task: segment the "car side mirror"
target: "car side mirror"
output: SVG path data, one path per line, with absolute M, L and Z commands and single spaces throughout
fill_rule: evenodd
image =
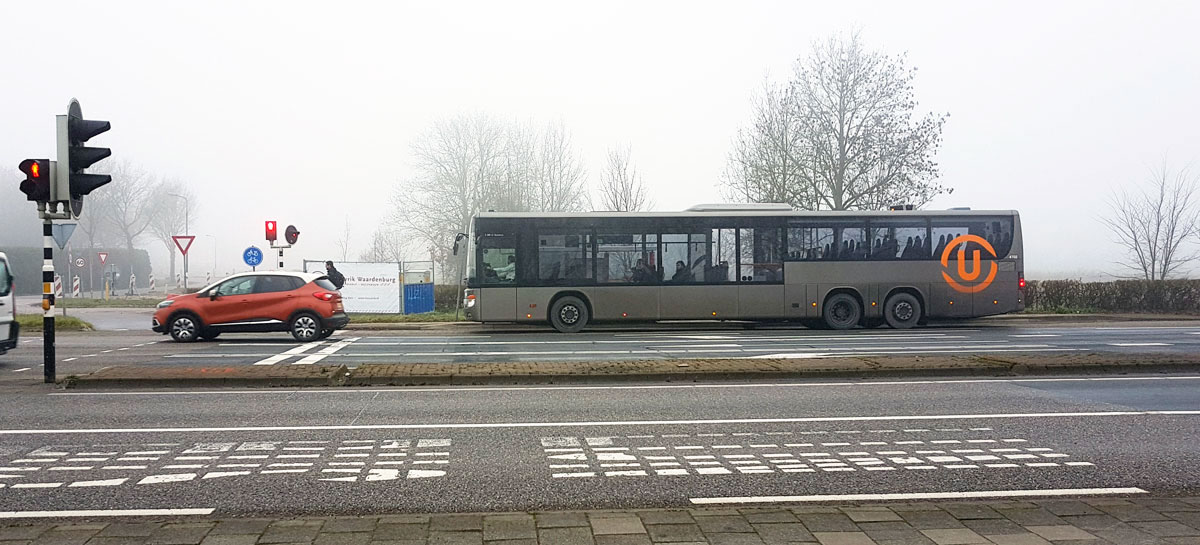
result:
M 214 289 L 210 290 L 207 294 L 210 300 L 214 301 L 218 299 L 219 295 L 218 290 L 214 288 Z

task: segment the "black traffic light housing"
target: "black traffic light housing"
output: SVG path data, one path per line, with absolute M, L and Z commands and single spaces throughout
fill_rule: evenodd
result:
M 298 239 L 299 233 L 298 229 L 293 225 L 288 225 L 285 231 L 285 239 L 287 244 L 291 245 L 296 243 Z
M 110 156 L 112 151 L 108 148 L 87 147 L 82 145 L 95 136 L 111 129 L 108 121 L 83 120 L 79 101 L 72 99 L 66 116 L 58 116 L 58 135 L 59 177 L 53 197 L 55 201 L 70 201 L 74 215 L 81 214 L 83 197 L 111 181 L 111 175 L 91 174 L 83 171 L 99 161 Z
M 25 179 L 20 182 L 19 188 L 27 197 L 27 201 L 42 202 L 49 202 L 52 179 L 51 162 L 47 159 L 26 159 L 19 164 L 20 171 L 25 175 Z

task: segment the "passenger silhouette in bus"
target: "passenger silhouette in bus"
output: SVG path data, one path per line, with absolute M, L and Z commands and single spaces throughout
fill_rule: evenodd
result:
M 682 261 L 676 261 L 676 269 L 671 279 L 672 282 L 677 283 L 691 283 L 694 278 L 691 270 L 687 268 L 686 264 Z
M 945 249 L 947 241 L 946 238 L 946 234 L 940 235 L 938 244 L 933 251 L 933 256 L 939 259 L 941 255 Z
M 653 282 L 656 276 L 655 271 L 647 265 L 644 259 L 638 259 L 634 268 L 631 272 L 632 274 L 632 281 L 635 283 L 649 283 Z

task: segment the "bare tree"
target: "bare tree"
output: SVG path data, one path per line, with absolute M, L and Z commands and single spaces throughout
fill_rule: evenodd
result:
M 1134 272 L 1134 276 L 1150 280 L 1163 280 L 1181 271 L 1184 266 L 1200 257 L 1189 245 L 1200 242 L 1200 204 L 1197 197 L 1197 189 L 1200 178 L 1189 173 L 1187 168 L 1172 172 L 1165 163 L 1160 169 L 1153 171 L 1146 187 L 1132 192 L 1125 190 L 1115 191 L 1109 198 L 1110 215 L 1100 219 L 1117 238 L 1117 242 L 1127 251 L 1127 259 L 1119 264 Z
M 462 259 L 451 259 L 450 249 L 456 233 L 467 232 L 471 218 L 482 211 L 581 210 L 587 206 L 587 192 L 581 162 L 571 144 L 569 134 L 561 124 L 551 124 L 544 133 L 538 134 L 526 125 L 502 123 L 483 115 L 463 115 L 436 123 L 412 146 L 417 176 L 397 186 L 393 198 L 393 212 L 388 221 L 403 239 L 429 252 L 451 279 L 460 275 Z
M 149 200 L 152 204 L 149 208 L 151 215 L 147 229 L 153 237 L 163 244 L 169 255 L 170 278 L 174 278 L 176 273 L 176 259 L 177 249 L 172 236 L 184 234 L 189 227 L 186 223 L 195 219 L 197 201 L 193 192 L 189 186 L 177 180 L 167 180 L 155 185 L 150 192 Z
M 549 123 L 543 134 L 539 136 L 537 178 L 533 180 L 537 189 L 537 201 L 532 205 L 533 210 L 552 212 L 579 211 L 588 208 L 588 198 L 583 165 L 571 142 L 571 136 L 561 122 Z
M 385 226 L 377 229 L 372 236 L 370 244 L 359 256 L 360 260 L 368 262 L 403 262 L 408 252 L 402 235 L 395 230 Z
M 96 200 L 107 200 L 108 209 L 101 220 L 107 222 L 116 238 L 132 256 L 137 243 L 142 238 L 149 226 L 155 209 L 159 206 L 170 204 L 157 201 L 153 191 L 157 184 L 152 175 L 143 168 L 127 160 L 111 162 L 106 161 L 96 168 L 97 172 L 112 175 L 112 182 L 103 188 L 104 197 L 100 199 L 93 199 L 91 194 L 85 202 L 96 204 Z M 132 276 L 133 258 L 127 264 L 126 278 Z M 84 216 L 95 211 L 85 211 Z
M 349 215 L 348 215 L 344 217 L 344 228 L 341 238 L 336 241 L 336 245 L 341 254 L 340 257 L 341 261 L 347 261 L 351 245 L 351 227 Z
M 612 148 L 608 150 L 605 166 L 600 175 L 599 191 L 601 204 L 606 211 L 633 212 L 645 210 L 651 206 L 647 196 L 647 188 L 640 174 L 632 163 L 630 145 L 623 148 Z
M 504 128 L 490 118 L 481 115 L 463 116 L 438 121 L 413 144 L 413 154 L 418 177 L 397 187 L 393 199 L 393 211 L 389 221 L 405 236 L 426 247 L 438 262 L 447 266 L 446 271 L 461 274 L 454 266 L 459 260 L 450 259 L 449 247 L 457 232 L 466 232 L 470 219 L 483 209 L 485 196 L 497 201 L 496 181 L 514 185 L 518 180 L 509 181 L 499 175 L 506 161 Z
M 940 144 L 945 115 L 916 116 L 912 84 L 916 70 L 905 68 L 904 57 L 895 58 L 865 49 L 856 34 L 843 39 L 835 37 L 815 45 L 811 55 L 797 61 L 792 80 L 786 88 L 768 85 L 755 105 L 756 114 L 752 126 L 739 132 L 723 182 L 729 195 L 747 200 L 787 202 L 800 209 L 878 209 L 897 203 L 924 205 L 938 194 L 951 191 L 937 183 L 938 168 L 933 159 Z
M 789 87 L 765 81 L 759 95 L 754 98 L 754 119 L 749 127 L 740 129 L 734 143 L 722 181 L 727 198 L 735 201 L 769 203 L 789 203 L 795 208 L 813 210 L 820 208 L 820 204 L 811 191 L 803 191 L 808 179 L 803 175 L 804 164 L 799 159 L 804 156 L 801 151 L 799 113 L 792 103 Z

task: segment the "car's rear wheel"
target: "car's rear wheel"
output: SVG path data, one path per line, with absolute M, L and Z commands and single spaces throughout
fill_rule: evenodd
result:
M 322 330 L 319 318 L 313 314 L 305 312 L 296 315 L 289 324 L 289 331 L 296 340 L 302 342 L 309 342 L 317 340 Z
M 171 318 L 169 325 L 169 331 L 171 338 L 177 342 L 195 342 L 199 336 L 201 328 L 199 321 L 196 317 L 190 314 L 180 314 Z

